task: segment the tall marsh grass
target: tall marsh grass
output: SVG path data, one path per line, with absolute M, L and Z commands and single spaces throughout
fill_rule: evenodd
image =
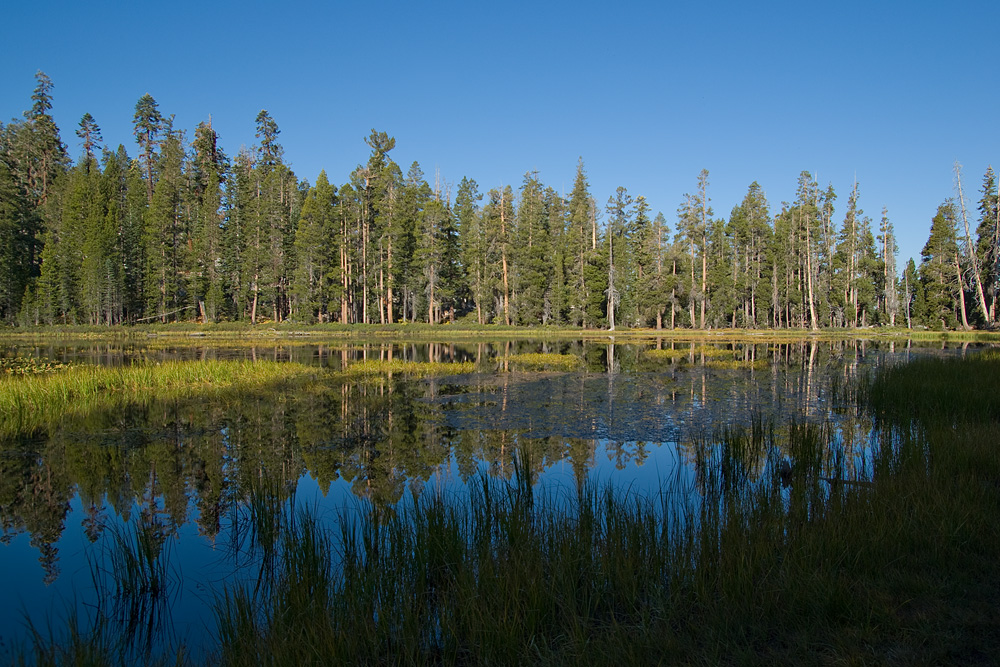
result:
M 223 593 L 217 605 L 220 665 L 253 664 L 262 655 L 266 664 L 335 663 L 358 664 L 608 664 L 689 658 L 711 647 L 700 645 L 705 620 L 721 624 L 714 630 L 757 621 L 757 604 L 781 609 L 782 567 L 795 534 L 791 526 L 821 520 L 812 495 L 784 492 L 777 472 L 774 427 L 758 420 L 748 430 L 732 429 L 699 446 L 704 473 L 695 481 L 675 477 L 651 498 L 587 482 L 574 491 L 552 492 L 532 484 L 530 462 L 520 457 L 511 481 L 480 475 L 469 482 L 467 494 L 427 493 L 392 512 L 360 500 L 325 528 L 314 515 L 283 506 L 282 534 L 274 577 L 266 587 L 240 586 Z M 804 484 L 818 443 L 830 432 L 803 426 L 790 432 Z M 729 616 L 735 595 L 744 600 L 744 617 Z
M 174 637 L 170 605 L 179 590 L 180 574 L 171 564 L 171 550 L 159 525 L 140 515 L 131 524 L 110 528 L 110 539 L 90 564 L 93 592 L 90 600 L 80 591 L 84 604 L 68 605 L 63 619 L 59 621 L 50 618 L 44 628 L 27 618 L 28 637 L 22 646 L 15 648 L 12 664 L 56 667 L 64 665 L 150 665 L 187 664 L 185 646 Z

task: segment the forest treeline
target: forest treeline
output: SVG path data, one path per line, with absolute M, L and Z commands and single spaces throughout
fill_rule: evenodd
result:
M 396 139 L 376 129 L 365 139 L 370 154 L 337 187 L 323 171 L 313 184 L 296 176 L 285 162 L 276 121 L 264 110 L 256 116 L 256 144 L 227 157 L 209 119 L 189 134 L 177 128 L 148 93 L 137 101 L 133 118 L 136 153 L 104 146 L 97 121 L 88 113 L 78 122 L 79 156 L 74 163 L 51 114 L 53 82 L 39 71 L 29 111 L 0 128 L 0 321 L 16 325 L 234 320 L 369 323 L 470 321 L 483 324 L 655 327 L 660 328 L 926 326 L 934 328 L 992 327 L 1000 283 L 1000 210 L 993 168 L 983 176 L 978 207 L 967 203 L 957 164 L 958 196 L 938 206 L 918 265 L 912 260 L 898 273 L 893 227 L 884 208 L 877 224 L 861 210 L 857 182 L 847 195 L 843 214 L 835 214 L 836 192 L 802 171 L 794 201 L 772 206 L 756 181 L 726 219 L 716 216 L 710 204 L 708 171 L 702 170 L 672 219 L 651 211 L 646 199 L 620 186 L 602 206 L 591 193 L 582 159 L 568 197 L 541 182 L 538 172 L 526 172 L 518 189 L 508 186 L 481 191 L 476 181 L 464 177 L 456 187 L 429 184 L 416 161 L 405 172 L 390 157 Z

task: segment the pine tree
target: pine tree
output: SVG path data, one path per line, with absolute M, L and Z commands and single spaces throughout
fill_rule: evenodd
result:
M 0 143 L 0 320 L 11 321 L 21 309 L 26 289 L 30 291 L 32 304 L 34 300 L 31 262 L 26 260 L 34 240 L 27 237 L 28 231 L 37 227 L 36 212 L 26 197 L 24 191 L 20 186 L 15 170 L 11 167 L 5 146 Z M 5 134 L 0 130 L 0 140 Z
M 187 306 L 187 293 L 183 283 L 183 270 L 188 263 L 187 246 L 189 231 L 189 222 L 184 214 L 185 180 L 183 169 L 185 158 L 182 136 L 168 127 L 161 149 L 157 169 L 158 177 L 145 221 L 144 243 L 146 250 L 146 289 L 148 317 L 157 317 L 162 322 L 166 322 L 170 316 L 176 315 Z
M 283 147 L 277 143 L 278 127 L 266 110 L 261 110 L 256 118 L 259 160 L 255 170 L 258 187 L 258 222 L 262 227 L 259 231 L 266 253 L 263 280 L 259 285 L 256 296 L 258 303 L 263 293 L 263 307 L 270 306 L 272 318 L 275 322 L 281 322 L 290 312 L 291 297 L 289 291 L 294 263 L 293 250 L 295 228 L 303 194 L 295 176 L 283 161 Z
M 329 319 L 333 284 L 339 283 L 339 271 L 335 269 L 337 259 L 332 255 L 337 246 L 329 241 L 336 238 L 336 198 L 334 189 L 330 184 L 325 171 L 321 171 L 314 186 L 310 188 L 301 209 L 295 238 L 296 266 L 293 293 L 299 319 L 306 321 L 324 321 Z
M 121 146 L 120 154 L 104 150 L 102 162 L 103 167 L 99 182 L 101 209 L 103 216 L 100 228 L 92 232 L 97 241 L 95 251 L 88 253 L 86 272 L 90 274 L 87 280 L 97 286 L 94 302 L 95 308 L 91 318 L 110 324 L 118 324 L 126 321 L 129 290 L 127 279 L 128 266 L 126 244 L 128 238 L 125 233 L 126 215 L 128 160 Z M 140 193 L 143 208 L 145 204 L 144 193 Z
M 103 139 L 102 138 L 100 129 L 96 122 L 90 113 L 85 113 L 81 120 L 76 134 L 82 141 L 86 161 L 95 160 L 95 149 Z
M 676 253 L 668 240 L 670 236 L 670 229 L 665 217 L 662 212 L 658 212 L 653 221 L 653 229 L 650 239 L 652 246 L 651 254 L 655 272 L 652 276 L 648 291 L 648 297 L 652 303 L 655 310 L 656 330 L 662 329 L 664 313 L 669 307 L 671 330 L 674 326 L 675 316 L 677 310 L 676 289 L 677 285 L 676 268 Z
M 159 110 L 155 99 L 147 93 L 137 101 L 133 118 L 134 135 L 140 148 L 140 162 L 143 166 L 147 190 L 147 202 L 152 202 L 154 186 L 154 171 L 157 160 L 156 156 L 157 138 L 166 126 L 165 120 Z
M 391 292 L 393 280 L 386 281 L 386 274 L 393 275 L 393 250 L 389 231 L 396 196 L 401 187 L 401 173 L 399 168 L 387 155 L 395 146 L 395 139 L 386 133 L 373 129 L 364 142 L 372 149 L 367 164 L 355 170 L 356 188 L 361 192 L 361 281 L 362 321 L 368 324 L 371 320 L 370 308 L 373 295 L 381 324 L 391 320 L 391 308 L 386 308 L 394 299 Z
M 860 291 L 865 288 L 864 275 L 861 269 L 861 260 L 866 249 L 863 236 L 865 226 L 863 212 L 858 206 L 859 195 L 857 182 L 855 182 L 848 200 L 848 204 L 843 223 L 839 236 L 834 258 L 834 287 L 833 302 L 841 314 L 839 319 L 842 326 L 858 327 L 861 310 Z
M 769 289 L 767 251 L 772 239 L 767 200 L 760 185 L 755 181 L 749 187 L 744 199 L 730 214 L 729 231 L 735 251 L 734 262 L 734 293 L 739 311 L 736 325 L 754 327 L 766 324 L 766 317 L 761 317 L 761 313 L 767 313 Z
M 707 193 L 708 183 L 708 171 L 703 169 L 698 176 L 696 194 L 684 194 L 684 201 L 678 210 L 678 224 L 675 238 L 677 243 L 682 244 L 687 252 L 684 291 L 687 301 L 690 319 L 690 326 L 704 328 L 707 303 L 707 258 L 709 223 L 713 214 Z M 700 318 L 696 318 L 696 313 L 700 308 Z
M 108 180 L 114 178 L 114 173 L 106 175 L 101 173 L 93 156 L 85 152 L 82 162 L 89 182 L 87 188 L 89 201 L 83 240 L 83 261 L 81 269 L 81 289 L 86 319 L 92 324 L 113 324 L 121 321 L 121 261 L 117 253 L 118 210 L 113 183 Z
M 867 215 L 861 218 L 859 230 L 857 265 L 857 306 L 859 310 L 859 326 L 865 327 L 878 318 L 878 309 L 879 297 L 877 288 L 884 280 L 884 268 L 878 257 L 875 245 L 875 238 L 872 231 L 872 221 Z
M 923 302 L 918 313 L 921 320 L 930 326 L 946 328 L 961 320 L 959 311 L 964 304 L 963 289 L 960 281 L 961 273 L 958 261 L 958 253 L 956 221 L 957 217 L 955 204 L 952 199 L 938 207 L 937 213 L 933 218 L 929 237 L 921 253 L 922 260 L 919 271 Z
M 802 249 L 799 265 L 800 282 L 805 286 L 800 290 L 806 300 L 803 309 L 803 321 L 808 315 L 808 327 L 813 330 L 818 329 L 819 321 L 816 304 L 816 285 L 818 281 L 817 274 L 819 263 L 817 248 L 821 229 L 821 220 L 818 184 L 809 172 L 800 173 L 795 210 L 795 215 L 799 237 L 798 247 Z
M 736 289 L 736 277 L 738 268 L 733 237 L 728 231 L 726 222 L 722 220 L 712 220 L 709 225 L 707 256 L 708 274 L 707 287 L 708 301 L 707 320 L 706 324 L 710 327 L 718 327 L 735 326 L 737 306 Z
M 568 321 L 567 258 L 566 227 L 566 202 L 553 188 L 547 187 L 543 199 L 546 213 L 549 238 L 550 259 L 549 283 L 544 298 L 542 324 L 564 324 Z
M 337 273 L 338 281 L 332 288 L 333 295 L 339 304 L 339 318 L 342 323 L 358 322 L 359 316 L 356 307 L 358 300 L 356 290 L 358 270 L 361 254 L 360 242 L 361 238 L 361 204 L 358 192 L 352 183 L 345 183 L 338 192 L 338 200 L 336 208 L 336 228 L 338 269 Z
M 223 195 L 229 167 L 227 158 L 218 145 L 218 137 L 211 124 L 202 122 L 197 126 L 193 143 L 194 155 L 189 171 L 193 186 L 190 195 L 193 203 L 191 276 L 189 286 L 202 323 L 217 321 L 224 306 L 223 265 L 223 226 L 225 215 L 223 208 Z
M 956 161 L 954 165 L 956 187 L 958 196 L 958 201 L 964 235 L 960 238 L 961 261 L 963 273 L 968 276 L 969 290 L 972 295 L 973 301 L 978 307 L 978 314 L 981 320 L 989 324 L 991 323 L 990 312 L 986 299 L 981 263 L 976 242 L 972 239 L 969 220 L 961 177 L 961 165 Z
M 887 208 L 883 207 L 878 239 L 880 250 L 878 260 L 882 269 L 881 278 L 878 285 L 880 293 L 880 300 L 883 305 L 882 311 L 885 317 L 884 322 L 891 326 L 895 326 L 899 308 L 899 289 L 896 268 L 896 254 L 898 250 L 892 223 L 889 219 Z
M 521 186 L 516 218 L 513 225 L 512 264 L 515 268 L 513 272 L 512 289 L 514 304 L 513 309 L 516 314 L 516 325 L 530 325 L 547 320 L 551 309 L 551 302 L 547 300 L 552 273 L 549 231 L 549 219 L 545 201 L 545 191 L 536 172 L 527 172 Z
M 140 163 L 136 160 L 129 160 L 124 147 L 120 145 L 114 158 L 125 173 L 123 185 L 124 189 L 119 191 L 119 203 L 122 213 L 120 220 L 119 240 L 124 268 L 123 273 L 125 319 L 134 322 L 145 315 L 147 272 L 148 263 L 144 245 L 145 229 L 145 217 L 147 213 L 146 182 L 143 177 Z
M 256 323 L 260 315 L 269 309 L 275 322 L 288 316 L 291 308 L 290 289 L 294 264 L 294 234 L 303 195 L 295 176 L 282 160 L 283 149 L 277 142 L 278 126 L 264 109 L 257 115 L 257 137 L 261 143 L 252 151 L 243 151 L 237 156 L 233 170 L 234 190 L 226 235 L 230 244 L 228 263 L 231 267 L 231 287 L 241 313 L 248 313 L 252 323 Z
M 484 198 L 479 191 L 476 181 L 464 177 L 459 185 L 455 202 L 455 213 L 465 287 L 459 292 L 465 295 L 462 300 L 475 306 L 479 325 L 485 322 L 483 308 L 486 295 L 486 241 L 478 202 Z
M 998 204 L 997 181 L 993 168 L 989 165 L 983 179 L 982 194 L 978 207 L 980 217 L 976 233 L 978 256 L 981 262 L 983 286 L 988 304 L 987 325 L 996 321 L 996 304 L 1000 288 L 1000 204 Z
M 504 324 L 511 325 L 513 319 L 511 311 L 511 269 L 510 264 L 512 241 L 512 229 L 514 221 L 513 192 L 509 185 L 501 189 L 491 189 L 488 193 L 488 202 L 483 211 L 482 218 L 488 250 L 487 261 L 487 274 L 489 283 L 494 287 L 496 305 L 494 309 L 498 321 L 501 317 Z
M 61 186 L 50 194 L 50 218 L 46 230 L 39 284 L 39 298 L 42 302 L 46 321 L 74 324 L 84 320 L 83 303 L 83 264 L 88 247 L 87 232 L 95 219 L 94 184 L 84 163 L 74 167 L 63 181 Z
M 440 285 L 437 289 L 437 298 L 443 313 L 447 312 L 449 321 L 453 323 L 467 293 L 462 264 L 462 251 L 459 237 L 458 218 L 447 199 L 443 200 L 444 214 L 438 230 L 438 236 L 440 252 Z M 436 199 L 435 205 L 442 200 Z
M 588 252 L 584 269 L 585 296 L 584 309 L 585 318 L 584 326 L 588 328 L 598 328 L 608 325 L 607 304 L 608 304 L 609 276 L 608 254 L 605 244 L 605 239 L 601 229 L 598 208 L 596 202 L 590 197 L 588 208 L 591 215 L 590 225 L 592 249 Z
M 387 256 L 387 269 L 386 280 L 388 308 L 387 319 L 390 323 L 395 321 L 395 302 L 399 302 L 400 317 L 404 322 L 408 318 L 415 321 L 418 316 L 418 304 L 424 304 L 429 297 L 428 279 L 436 288 L 438 279 L 436 263 L 431 277 L 422 275 L 423 266 L 418 267 L 415 256 L 419 244 L 423 243 L 423 250 L 437 253 L 437 234 L 444 208 L 436 210 L 432 221 L 425 220 L 426 209 L 432 199 L 432 192 L 418 163 L 414 160 L 401 187 L 391 186 L 386 232 Z M 419 238 L 425 232 L 432 234 L 430 239 Z
M 836 195 L 833 185 L 828 185 L 827 189 L 820 194 L 817 188 L 818 195 L 816 202 L 819 218 L 818 226 L 816 230 L 817 236 L 814 243 L 815 271 L 815 284 L 816 288 L 815 303 L 818 322 L 833 327 L 836 314 L 831 300 L 834 292 L 834 260 L 837 234 L 834 219 Z
M 419 273 L 420 279 L 418 283 L 421 291 L 422 302 L 426 305 L 427 322 L 433 325 L 442 320 L 446 307 L 451 304 L 449 287 L 445 278 L 449 273 L 449 229 L 452 216 L 449 205 L 440 196 L 440 192 L 435 192 L 433 196 L 424 204 L 422 214 L 419 219 L 420 225 L 413 262 Z
M 628 241 L 630 228 L 633 222 L 630 209 L 633 200 L 624 187 L 619 185 L 614 195 L 609 198 L 606 209 L 608 216 L 607 227 L 604 239 L 607 251 L 607 263 L 608 277 L 605 292 L 607 298 L 606 309 L 609 330 L 614 330 L 616 325 L 616 312 L 623 293 L 629 291 L 625 286 L 629 283 L 630 265 L 629 245 Z M 615 248 L 617 244 L 618 256 L 616 265 Z
M 44 206 L 57 180 L 65 171 L 68 160 L 66 150 L 59 136 L 58 128 L 49 112 L 52 108 L 52 82 L 46 74 L 40 70 L 36 74 L 37 83 L 31 98 L 33 103 L 30 111 L 25 113 L 30 140 L 30 145 L 26 147 L 28 154 L 24 159 L 29 187 L 34 196 L 35 206 Z
M 57 127 L 51 115 L 53 83 L 43 71 L 37 71 L 31 109 L 23 113 L 24 121 L 13 121 L 5 127 L 0 127 L 0 159 L 4 164 L 4 174 L 0 176 L 7 184 L 0 184 L 7 192 L 0 220 L 0 254 L 5 258 L 0 261 L 3 307 L 3 318 L 10 320 L 20 311 L 25 296 L 30 297 L 28 307 L 36 313 L 35 320 L 40 319 L 42 298 L 38 292 L 44 241 L 49 235 L 48 228 L 58 224 L 61 213 L 59 202 L 53 200 L 65 188 L 59 184 L 66 172 L 68 158 Z
M 592 289 L 587 280 L 588 267 L 593 261 L 597 250 L 596 213 L 590 193 L 582 158 L 578 162 L 575 182 L 568 201 L 568 215 L 565 239 L 566 286 L 569 323 L 576 326 L 593 326 L 588 314 L 587 304 L 592 301 Z M 603 294 L 598 294 L 598 300 L 603 299 Z
M 656 230 L 653 220 L 649 217 L 650 209 L 645 196 L 639 195 L 635 197 L 630 228 L 628 235 L 629 274 L 622 300 L 622 310 L 630 323 L 640 326 L 648 325 L 656 315 L 661 303 L 657 290 L 656 279 L 657 275 L 656 260 L 658 252 Z

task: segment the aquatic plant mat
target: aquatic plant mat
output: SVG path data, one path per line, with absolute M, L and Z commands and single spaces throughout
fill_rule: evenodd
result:
M 476 476 L 464 490 L 426 491 L 410 503 L 386 509 L 358 499 L 330 522 L 265 478 L 247 492 L 238 510 L 245 537 L 231 547 L 232 556 L 256 573 L 247 583 L 230 585 L 215 598 L 217 644 L 190 662 L 230 665 L 373 664 L 994 664 L 1000 650 L 1000 386 L 1000 356 L 988 353 L 963 359 L 925 358 L 880 371 L 843 390 L 849 407 L 873 423 L 871 455 L 858 457 L 840 447 L 842 435 L 828 425 L 756 419 L 746 426 L 720 429 L 695 443 L 695 475 L 663 480 L 660 492 L 648 497 L 584 482 L 569 491 L 545 492 L 532 483 L 530 452 L 522 452 L 510 479 Z M 71 618 L 67 630 L 34 631 L 23 648 L 22 660 L 48 664 L 119 664 L 126 653 L 114 632 L 126 632 L 99 608 L 97 622 Z M 108 589 L 156 602 L 146 571 L 163 581 L 170 569 L 158 565 Z M 185 661 L 181 637 L 162 662 Z M 118 548 L 141 542 L 122 538 Z

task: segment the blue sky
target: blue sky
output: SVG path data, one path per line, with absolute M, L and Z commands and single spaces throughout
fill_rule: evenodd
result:
M 190 137 L 196 124 L 210 116 L 228 155 L 254 143 L 254 118 L 265 107 L 278 123 L 285 156 L 299 177 L 314 181 L 321 168 L 339 185 L 369 153 L 362 139 L 375 127 L 398 140 L 392 156 L 404 171 L 417 159 L 431 184 L 437 169 L 446 184 L 473 177 L 482 191 L 502 185 L 519 186 L 526 171 L 537 169 L 544 184 L 568 193 L 581 156 L 596 200 L 603 205 L 619 184 L 642 196 L 674 226 L 677 208 L 703 168 L 710 170 L 710 196 L 716 217 L 726 217 L 755 179 L 764 188 L 773 212 L 794 196 L 798 172 L 808 169 L 838 192 L 836 219 L 840 224 L 854 177 L 859 181 L 860 205 L 876 224 L 885 205 L 900 237 L 900 268 L 910 255 L 918 259 L 938 204 L 954 194 L 953 163 L 961 161 L 968 200 L 974 209 L 984 171 L 998 153 L 997 110 L 1000 106 L 995 28 L 1000 22 L 1000 2 L 869 2 L 553 2 L 299 3 L 239 2 L 20 2 L 4 9 L 4 56 L 0 61 L 0 120 L 16 117 L 29 106 L 35 71 L 44 70 L 54 81 L 54 116 L 74 157 L 81 151 L 74 132 L 84 112 L 94 115 L 108 144 L 136 152 L 130 126 L 136 100 L 147 91 Z

